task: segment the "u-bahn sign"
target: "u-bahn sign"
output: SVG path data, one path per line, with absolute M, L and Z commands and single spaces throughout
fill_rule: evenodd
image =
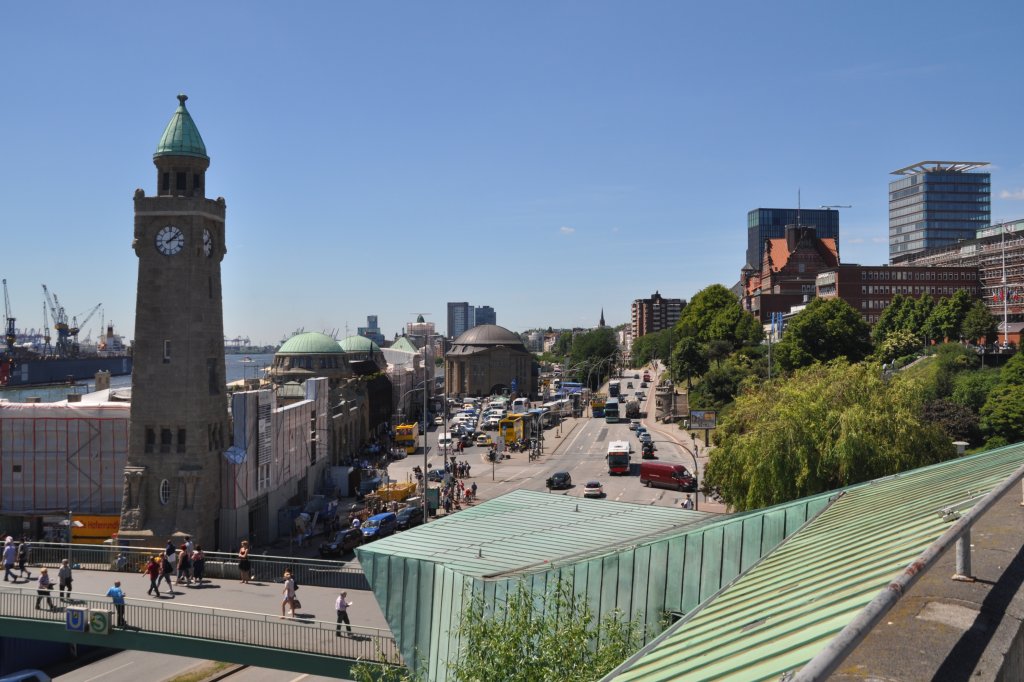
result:
M 716 410 L 690 410 L 689 423 L 688 429 L 716 429 L 717 414 Z
M 87 624 L 87 613 L 86 609 L 74 607 L 68 607 L 65 612 L 65 623 L 67 631 L 85 633 Z

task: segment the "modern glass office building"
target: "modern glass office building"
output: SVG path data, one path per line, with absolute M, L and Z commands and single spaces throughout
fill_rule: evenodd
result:
M 748 244 L 745 262 L 760 273 L 766 238 L 785 238 L 785 226 L 798 224 L 815 227 L 817 238 L 835 238 L 838 246 L 839 234 L 839 211 L 832 209 L 758 208 L 748 212 Z
M 889 259 L 891 264 L 900 262 L 911 255 L 930 249 L 950 246 L 961 240 L 975 238 L 977 230 L 990 225 L 991 188 L 990 173 L 973 171 L 986 166 L 986 162 L 924 161 L 892 172 L 898 179 L 889 183 Z

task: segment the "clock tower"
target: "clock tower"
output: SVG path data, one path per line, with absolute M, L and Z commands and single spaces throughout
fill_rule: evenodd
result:
M 220 267 L 225 251 L 225 200 L 205 198 L 205 173 L 210 164 L 205 145 L 185 105 L 187 97 L 181 93 L 178 106 L 162 136 L 153 157 L 157 172 L 157 195 L 148 197 L 141 188 L 134 195 L 134 236 L 132 247 L 139 261 L 134 341 L 129 451 L 126 465 L 119 536 L 154 546 L 163 544 L 172 535 L 191 535 L 196 543 L 213 550 L 218 543 L 217 526 L 220 504 L 220 461 L 228 433 Z

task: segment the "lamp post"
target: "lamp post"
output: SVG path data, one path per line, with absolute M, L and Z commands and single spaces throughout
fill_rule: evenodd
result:
M 672 440 L 667 440 L 661 439 L 657 440 L 651 439 L 650 443 L 667 443 L 676 445 L 682 449 L 691 456 L 693 463 L 693 472 L 694 480 L 698 487 L 698 491 L 694 496 L 694 511 L 699 511 L 699 477 L 697 455 L 695 452 L 682 443 Z M 694 434 L 690 434 L 694 444 L 694 450 L 698 449 L 697 443 Z
M 427 523 L 429 515 L 429 508 L 427 496 L 427 490 L 429 486 L 429 480 L 428 475 L 429 471 L 428 454 L 427 425 L 427 381 L 425 378 L 419 385 L 402 394 L 398 401 L 400 407 L 405 397 L 419 390 L 423 390 L 423 407 L 422 422 L 424 459 L 423 478 L 423 498 L 422 502 L 423 512 L 423 524 Z M 403 414 L 400 408 L 399 414 Z

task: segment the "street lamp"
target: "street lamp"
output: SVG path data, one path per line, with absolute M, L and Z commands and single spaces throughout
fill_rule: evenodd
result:
M 424 379 L 419 385 L 405 392 L 398 401 L 400 407 L 405 397 L 419 390 L 423 390 L 423 411 L 422 415 L 423 429 L 422 427 L 424 457 L 423 480 L 423 498 L 422 502 L 423 512 L 423 524 L 427 523 L 429 515 L 429 508 L 427 496 L 427 491 L 429 484 L 428 442 L 427 437 L 427 384 L 428 380 Z
M 682 443 L 674 440 L 657 440 L 651 439 L 650 443 L 667 443 L 676 445 L 682 449 L 691 456 L 693 463 L 693 474 L 695 483 L 697 483 L 698 491 L 694 496 L 694 511 L 699 511 L 699 477 L 697 456 L 695 452 Z M 695 434 L 691 434 L 694 446 L 694 450 L 698 450 Z

